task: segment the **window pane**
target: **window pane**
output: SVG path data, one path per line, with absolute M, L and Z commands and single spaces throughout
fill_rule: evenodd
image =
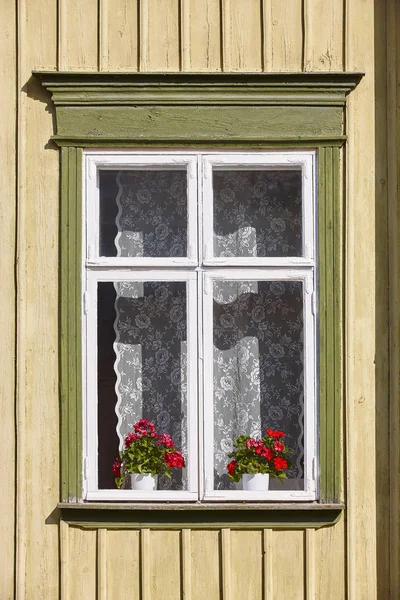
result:
M 188 214 L 187 205 L 187 176 L 186 169 L 156 170 L 99 170 L 100 192 L 100 233 L 99 252 L 100 256 L 139 257 L 187 257 Z
M 302 170 L 221 170 L 213 169 L 214 216 L 214 257 L 302 257 Z
M 282 484 L 273 478 L 270 482 L 270 489 L 304 490 L 304 465 L 303 396 L 304 392 L 303 361 L 303 284 L 299 281 L 224 281 L 214 280 L 213 295 L 213 325 L 214 445 L 214 480 L 215 490 L 241 489 L 241 483 L 235 484 L 228 477 L 225 465 L 230 461 L 226 454 L 231 451 L 233 442 L 240 434 L 260 438 L 267 428 L 283 430 L 286 434 L 285 441 L 292 453 L 289 457 L 292 465 L 287 474 L 289 479 Z
M 121 282 L 99 282 L 98 287 L 98 387 L 99 407 L 98 411 L 99 459 L 99 489 L 114 487 L 110 467 L 126 435 L 142 417 L 153 422 L 158 433 L 168 433 L 172 438 L 177 449 L 182 451 L 188 465 L 187 446 L 187 349 L 186 282 L 144 282 L 125 281 Z M 164 476 L 159 478 L 158 489 L 187 489 L 187 469 L 175 469 L 171 480 Z

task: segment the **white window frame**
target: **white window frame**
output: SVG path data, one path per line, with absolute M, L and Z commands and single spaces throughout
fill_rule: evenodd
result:
M 221 500 L 266 500 L 270 501 L 291 500 L 314 500 L 316 496 L 315 462 L 316 458 L 316 407 L 315 316 L 313 312 L 313 304 L 315 296 L 314 274 L 312 269 L 302 268 L 290 269 L 273 268 L 265 270 L 254 269 L 214 270 L 204 272 L 203 318 L 204 354 L 203 364 L 204 368 L 203 378 L 204 392 L 204 480 L 203 499 L 208 501 Z M 313 432 L 313 435 L 304 435 L 305 442 L 304 451 L 304 490 L 295 491 L 271 490 L 263 492 L 251 492 L 239 490 L 213 490 L 214 453 L 213 362 L 213 280 L 227 281 L 301 281 L 303 285 L 304 351 L 304 431 Z
M 314 265 L 315 216 L 314 212 L 315 200 L 315 153 L 311 151 L 280 153 L 276 152 L 264 153 L 235 153 L 222 155 L 218 154 L 207 155 L 203 159 L 203 216 L 204 224 L 203 265 L 208 266 L 269 266 Z M 219 170 L 285 170 L 300 170 L 302 175 L 302 257 L 214 257 L 213 252 L 213 211 L 214 207 L 213 196 L 213 169 Z
M 105 153 L 99 154 L 87 153 L 85 157 L 85 167 L 87 187 L 87 197 L 92 199 L 88 205 L 86 221 L 87 225 L 86 237 L 87 241 L 87 252 L 86 259 L 88 265 L 119 267 L 197 266 L 198 261 L 197 250 L 198 195 L 197 166 L 197 158 L 193 155 L 176 155 L 144 154 L 126 153 L 122 155 Z M 183 170 L 183 167 L 187 173 L 187 231 L 188 235 L 187 242 L 188 256 L 184 257 L 114 257 L 100 256 L 99 250 L 100 230 L 99 225 L 100 203 L 99 170 Z
M 85 298 L 86 310 L 86 415 L 85 423 L 86 429 L 86 485 L 86 500 L 164 500 L 169 501 L 176 499 L 183 501 L 198 500 L 198 477 L 197 388 L 197 370 L 196 366 L 197 348 L 197 277 L 196 272 L 164 270 L 137 271 L 124 269 L 88 269 L 87 274 L 87 282 Z M 182 281 L 187 283 L 187 409 L 188 456 L 188 491 L 159 490 L 148 492 L 138 492 L 122 489 L 98 490 L 98 430 L 97 383 L 98 379 L 97 360 L 97 287 L 99 282 L 108 282 L 113 283 L 123 281 L 141 282 L 164 281 Z
M 316 228 L 316 151 L 237 152 L 159 151 L 84 151 L 83 164 L 83 202 L 82 311 L 82 346 L 86 351 L 83 370 L 84 498 L 93 501 L 172 501 L 301 501 L 314 500 L 318 497 L 317 464 L 316 304 Z M 212 490 L 213 435 L 210 378 L 212 371 L 212 306 L 203 292 L 215 278 L 233 279 L 288 280 L 303 280 L 304 299 L 306 371 L 305 381 L 304 426 L 305 435 L 304 490 L 256 492 Z M 128 490 L 99 490 L 97 482 L 98 463 L 97 412 L 97 282 L 102 281 L 187 281 L 188 325 L 188 476 L 189 486 L 187 491 L 159 490 L 147 493 Z M 222 258 L 212 256 L 213 207 L 212 200 L 212 171 L 213 167 L 231 169 L 302 169 L 303 257 L 252 257 Z M 124 257 L 99 257 L 99 170 L 183 168 L 188 168 L 188 256 L 180 258 Z

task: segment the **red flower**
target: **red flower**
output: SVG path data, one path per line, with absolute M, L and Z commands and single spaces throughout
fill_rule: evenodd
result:
M 127 435 L 125 438 L 125 446 L 126 448 L 130 447 L 133 442 L 139 439 L 141 439 L 141 435 L 137 434 L 131 432 L 127 434 Z
M 280 438 L 285 436 L 285 433 L 281 431 L 275 431 L 270 429 L 266 429 L 266 432 L 268 436 L 279 439 Z
M 286 469 L 288 464 L 286 460 L 284 459 L 279 457 L 275 457 L 273 460 L 274 466 L 276 470 L 282 470 Z
M 251 449 L 250 448 L 257 445 L 257 442 L 252 438 L 250 438 L 247 442 L 246 440 L 246 445 L 247 449 Z
M 272 449 L 266 448 L 261 452 L 261 454 L 267 461 L 271 461 L 271 460 L 273 456 L 273 454 L 271 450 Z
M 282 452 L 284 449 L 284 444 L 278 441 L 276 441 L 273 443 L 273 447 L 276 452 Z
M 112 471 L 116 477 L 120 477 L 121 475 L 121 461 L 117 458 L 114 462 L 112 466 Z
M 237 464 L 237 461 L 233 460 L 228 464 L 226 468 L 227 468 L 229 475 L 233 475 Z
M 165 463 L 167 463 L 168 467 L 177 468 L 181 468 L 185 466 L 185 462 L 182 453 L 178 451 L 173 451 L 175 452 L 166 452 L 163 459 Z
M 142 435 L 140 436 L 145 436 L 149 433 L 155 433 L 155 428 L 153 424 L 149 420 L 145 419 L 141 419 L 134 425 L 134 429 L 136 433 Z
M 157 440 L 157 444 L 165 446 L 167 448 L 174 448 L 174 443 L 172 439 L 169 434 L 163 433 L 158 435 Z

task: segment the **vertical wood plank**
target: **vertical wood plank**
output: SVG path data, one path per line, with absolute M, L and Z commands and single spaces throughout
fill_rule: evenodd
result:
M 390 522 L 388 518 L 390 511 L 390 499 L 387 492 L 390 487 L 390 463 L 387 459 L 390 455 L 390 434 L 382 435 L 382 432 L 389 429 L 390 412 L 389 407 L 389 315 L 388 311 L 389 299 L 388 289 L 389 285 L 388 206 L 388 190 L 387 186 L 388 172 L 388 109 L 387 77 L 388 59 L 386 46 L 387 40 L 386 9 L 388 2 L 375 3 L 374 14 L 374 31 L 375 49 L 374 53 L 375 79 L 374 89 L 375 93 L 375 210 L 377 216 L 375 222 L 375 267 L 377 275 L 375 285 L 375 318 L 376 322 L 375 361 L 375 375 L 376 379 L 375 390 L 376 401 L 375 420 L 376 450 L 376 516 L 377 598 L 390 598 L 390 547 L 387 542 L 390 537 Z
M 97 600 L 107 600 L 107 530 L 104 528 L 99 528 L 97 531 Z
M 221 43 L 220 0 L 203 0 L 201 3 L 196 0 L 181 0 L 182 44 L 182 70 L 199 72 L 204 71 L 221 71 Z
M 374 45 L 369 41 L 374 39 L 374 1 L 352 0 L 346 3 L 346 70 L 357 70 L 366 71 L 365 77 L 349 97 L 347 116 L 348 138 L 347 167 L 347 196 L 352 200 L 347 203 L 346 226 L 347 238 L 345 328 L 347 333 L 345 351 L 346 363 L 347 459 L 347 507 L 348 523 L 347 540 L 348 544 L 347 559 L 348 588 L 347 592 L 349 600 L 358 598 L 377 597 L 376 562 L 376 490 L 374 473 L 376 468 L 375 403 L 375 309 L 375 249 L 372 241 L 375 237 L 375 161 L 374 150 L 375 140 L 374 73 L 370 66 L 374 64 Z M 354 430 L 355 425 L 362 434 L 356 434 Z M 364 459 L 367 454 L 369 458 L 367 464 Z
M 108 0 L 99 0 L 98 8 L 99 12 L 99 20 L 98 43 L 99 47 L 98 51 L 99 61 L 99 71 L 109 71 L 109 25 L 108 21 L 109 17 L 109 4 Z
M 150 529 L 142 529 L 140 532 L 140 562 L 141 584 L 141 600 L 151 600 L 151 590 L 150 579 L 151 575 L 150 566 L 151 557 L 150 540 Z
M 303 19 L 302 0 L 268 0 L 265 19 L 270 18 L 269 31 L 268 37 L 266 28 L 264 32 L 264 40 L 267 40 L 268 47 L 272 49 L 272 57 L 264 56 L 265 62 L 269 70 L 278 72 L 283 71 L 301 71 L 303 64 Z M 269 35 L 271 38 L 269 42 Z
M 183 600 L 192 600 L 192 581 L 191 558 L 191 529 L 183 529 L 181 533 L 181 544 L 182 566 L 182 592 Z
M 70 594 L 69 598 L 76 600 L 96 600 L 97 557 L 97 532 L 94 530 L 82 530 L 76 527 L 71 526 L 69 529 L 69 590 Z
M 253 600 L 262 600 L 262 560 L 263 540 L 261 531 L 231 531 L 231 549 L 232 563 L 231 567 L 232 589 L 232 598 L 235 600 L 240 600 L 244 598 L 250 598 Z
M 283 598 L 286 600 L 304 600 L 305 579 L 304 574 L 304 568 L 305 564 L 304 555 L 304 531 L 290 531 L 278 530 L 273 532 L 272 541 L 273 567 L 273 584 L 274 598 Z
M 2 339 L 2 367 L 6 376 L 0 377 L 0 421 L 2 425 L 2 459 L 0 463 L 0 477 L 2 482 L 7 482 L 7 492 L 0 495 L 0 528 L 2 539 L 2 559 L 0 563 L 0 598 L 9 599 L 14 598 L 15 500 L 15 373 L 15 304 L 16 298 L 14 264 L 16 244 L 15 234 L 16 214 L 16 124 L 15 120 L 17 104 L 16 19 L 16 3 L 3 0 L 0 3 L 0 10 L 2 17 L 2 25 L 0 35 L 0 73 L 2 84 L 2 109 L 0 113 L 0 146 L 2 150 L 0 158 L 2 177 L 2 191 L 0 201 L 0 271 L 2 293 L 0 319 L 0 328 Z
M 108 5 L 108 67 L 110 71 L 138 71 L 139 39 L 139 25 L 138 20 L 139 0 L 113 0 Z
M 345 520 L 343 516 L 334 527 L 321 528 L 315 532 L 314 548 L 315 556 L 315 596 L 317 599 L 332 600 L 344 600 L 346 596 L 345 586 Z
M 17 404 L 16 408 L 17 486 L 16 510 L 17 514 L 16 597 L 21 600 L 29 595 L 46 599 L 59 596 L 59 528 L 56 519 L 49 518 L 58 501 L 59 481 L 59 460 L 57 322 L 58 295 L 57 291 L 58 187 L 58 152 L 47 145 L 53 130 L 51 107 L 46 111 L 48 97 L 37 80 L 32 77 L 32 69 L 39 68 L 55 69 L 57 64 L 57 0 L 44 0 L 40 4 L 19 0 L 17 13 L 18 59 L 18 157 L 17 267 L 16 274 L 17 298 Z M 38 553 L 38 547 L 46 549 Z
M 333 2 L 330 0 L 304 0 L 304 71 L 339 71 L 343 69 L 343 2 L 340 0 Z
M 26 355 L 24 347 L 24 341 L 26 337 L 27 318 L 25 301 L 26 295 L 26 230 L 27 226 L 26 219 L 27 206 L 26 197 L 26 150 L 27 140 L 26 135 L 28 106 L 27 95 L 19 93 L 17 97 L 17 168 L 16 173 L 17 195 L 16 226 L 16 370 L 16 432 L 15 443 L 17 448 L 16 457 L 16 505 L 15 520 L 16 518 L 15 537 L 16 550 L 15 559 L 15 594 L 16 600 L 21 600 L 25 597 L 26 581 L 26 540 L 27 536 L 26 525 L 26 469 L 25 464 L 27 443 L 25 431 L 26 365 Z M 17 7 L 17 42 L 18 46 L 17 85 L 18 91 L 23 88 L 27 71 L 25 47 L 27 15 L 26 0 L 19 0 Z
M 57 44 L 57 67 L 59 71 L 65 71 L 67 67 L 68 60 L 67 51 L 67 28 L 66 24 L 67 16 L 67 0 L 58 0 L 58 18 L 57 25 L 58 29 Z
M 87 0 L 83 2 L 80 0 L 61 0 L 62 5 L 60 29 L 63 36 L 62 41 L 62 48 L 60 55 L 63 61 L 63 68 L 76 71 L 83 70 L 96 71 L 98 68 L 98 21 L 99 17 L 97 0 Z
M 240 0 L 222 0 L 223 44 L 223 71 L 262 71 L 261 15 L 261 7 L 260 0 L 247 0 L 245 3 Z
M 263 71 L 268 72 L 272 71 L 273 46 L 272 41 L 272 0 L 262 0 L 262 39 Z
M 190 25 L 191 20 L 190 15 L 190 6 L 188 0 L 180 0 L 180 12 L 181 34 L 181 45 L 180 49 L 181 57 L 181 65 L 182 71 L 190 71 L 191 55 Z
M 140 7 L 140 71 L 180 71 L 180 41 L 179 12 L 179 0 L 142 0 Z
M 60 596 L 61 600 L 69 600 L 70 596 L 69 579 L 69 564 L 70 560 L 69 545 L 69 526 L 66 522 L 61 520 L 60 523 L 60 588 Z
M 151 530 L 150 535 L 150 555 L 151 567 L 150 578 L 151 600 L 158 598 L 165 600 L 181 600 L 181 556 L 180 531 L 162 530 Z
M 222 600 L 232 600 L 232 571 L 231 564 L 232 566 L 231 545 L 231 530 L 225 528 L 221 530 L 221 540 L 222 572 Z
M 398 3 L 387 2 L 387 88 L 388 92 L 387 107 L 388 175 L 389 271 L 389 319 L 390 327 L 389 331 L 390 349 L 390 414 L 389 418 L 390 452 L 390 483 L 391 487 L 390 502 L 390 586 L 393 593 L 400 593 L 400 508 L 399 504 L 400 494 L 400 355 L 399 351 L 400 331 L 400 239 L 399 235 L 400 225 L 400 216 L 398 200 L 398 191 L 400 183 L 399 139 L 400 139 L 398 83 L 400 79 L 399 38 L 400 7 Z
M 315 552 L 315 529 L 307 529 L 305 533 L 305 600 L 316 600 L 315 571 L 315 563 L 316 559 Z
M 140 588 L 140 582 L 141 578 L 140 569 L 140 532 L 137 530 L 113 530 L 111 529 L 107 531 L 107 596 L 109 600 L 124 598 L 128 590 L 131 598 L 134 599 L 142 598 Z
M 220 584 L 221 576 L 220 535 L 218 531 L 206 530 L 191 530 L 191 537 L 192 589 L 192 600 L 202 600 L 205 598 L 208 600 L 220 600 L 221 596 L 221 588 Z
M 273 600 L 273 566 L 272 545 L 272 541 L 273 531 L 270 529 L 264 529 L 263 532 L 263 600 Z

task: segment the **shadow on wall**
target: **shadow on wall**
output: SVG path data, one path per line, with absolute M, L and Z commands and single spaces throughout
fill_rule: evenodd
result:
M 56 125 L 56 114 L 54 105 L 51 100 L 51 93 L 42 86 L 38 77 L 32 75 L 21 89 L 22 92 L 26 94 L 28 98 L 45 104 L 45 111 L 51 114 L 52 118 L 52 129 L 55 134 L 57 130 Z M 45 149 L 59 151 L 58 146 L 50 139 L 44 146 Z

